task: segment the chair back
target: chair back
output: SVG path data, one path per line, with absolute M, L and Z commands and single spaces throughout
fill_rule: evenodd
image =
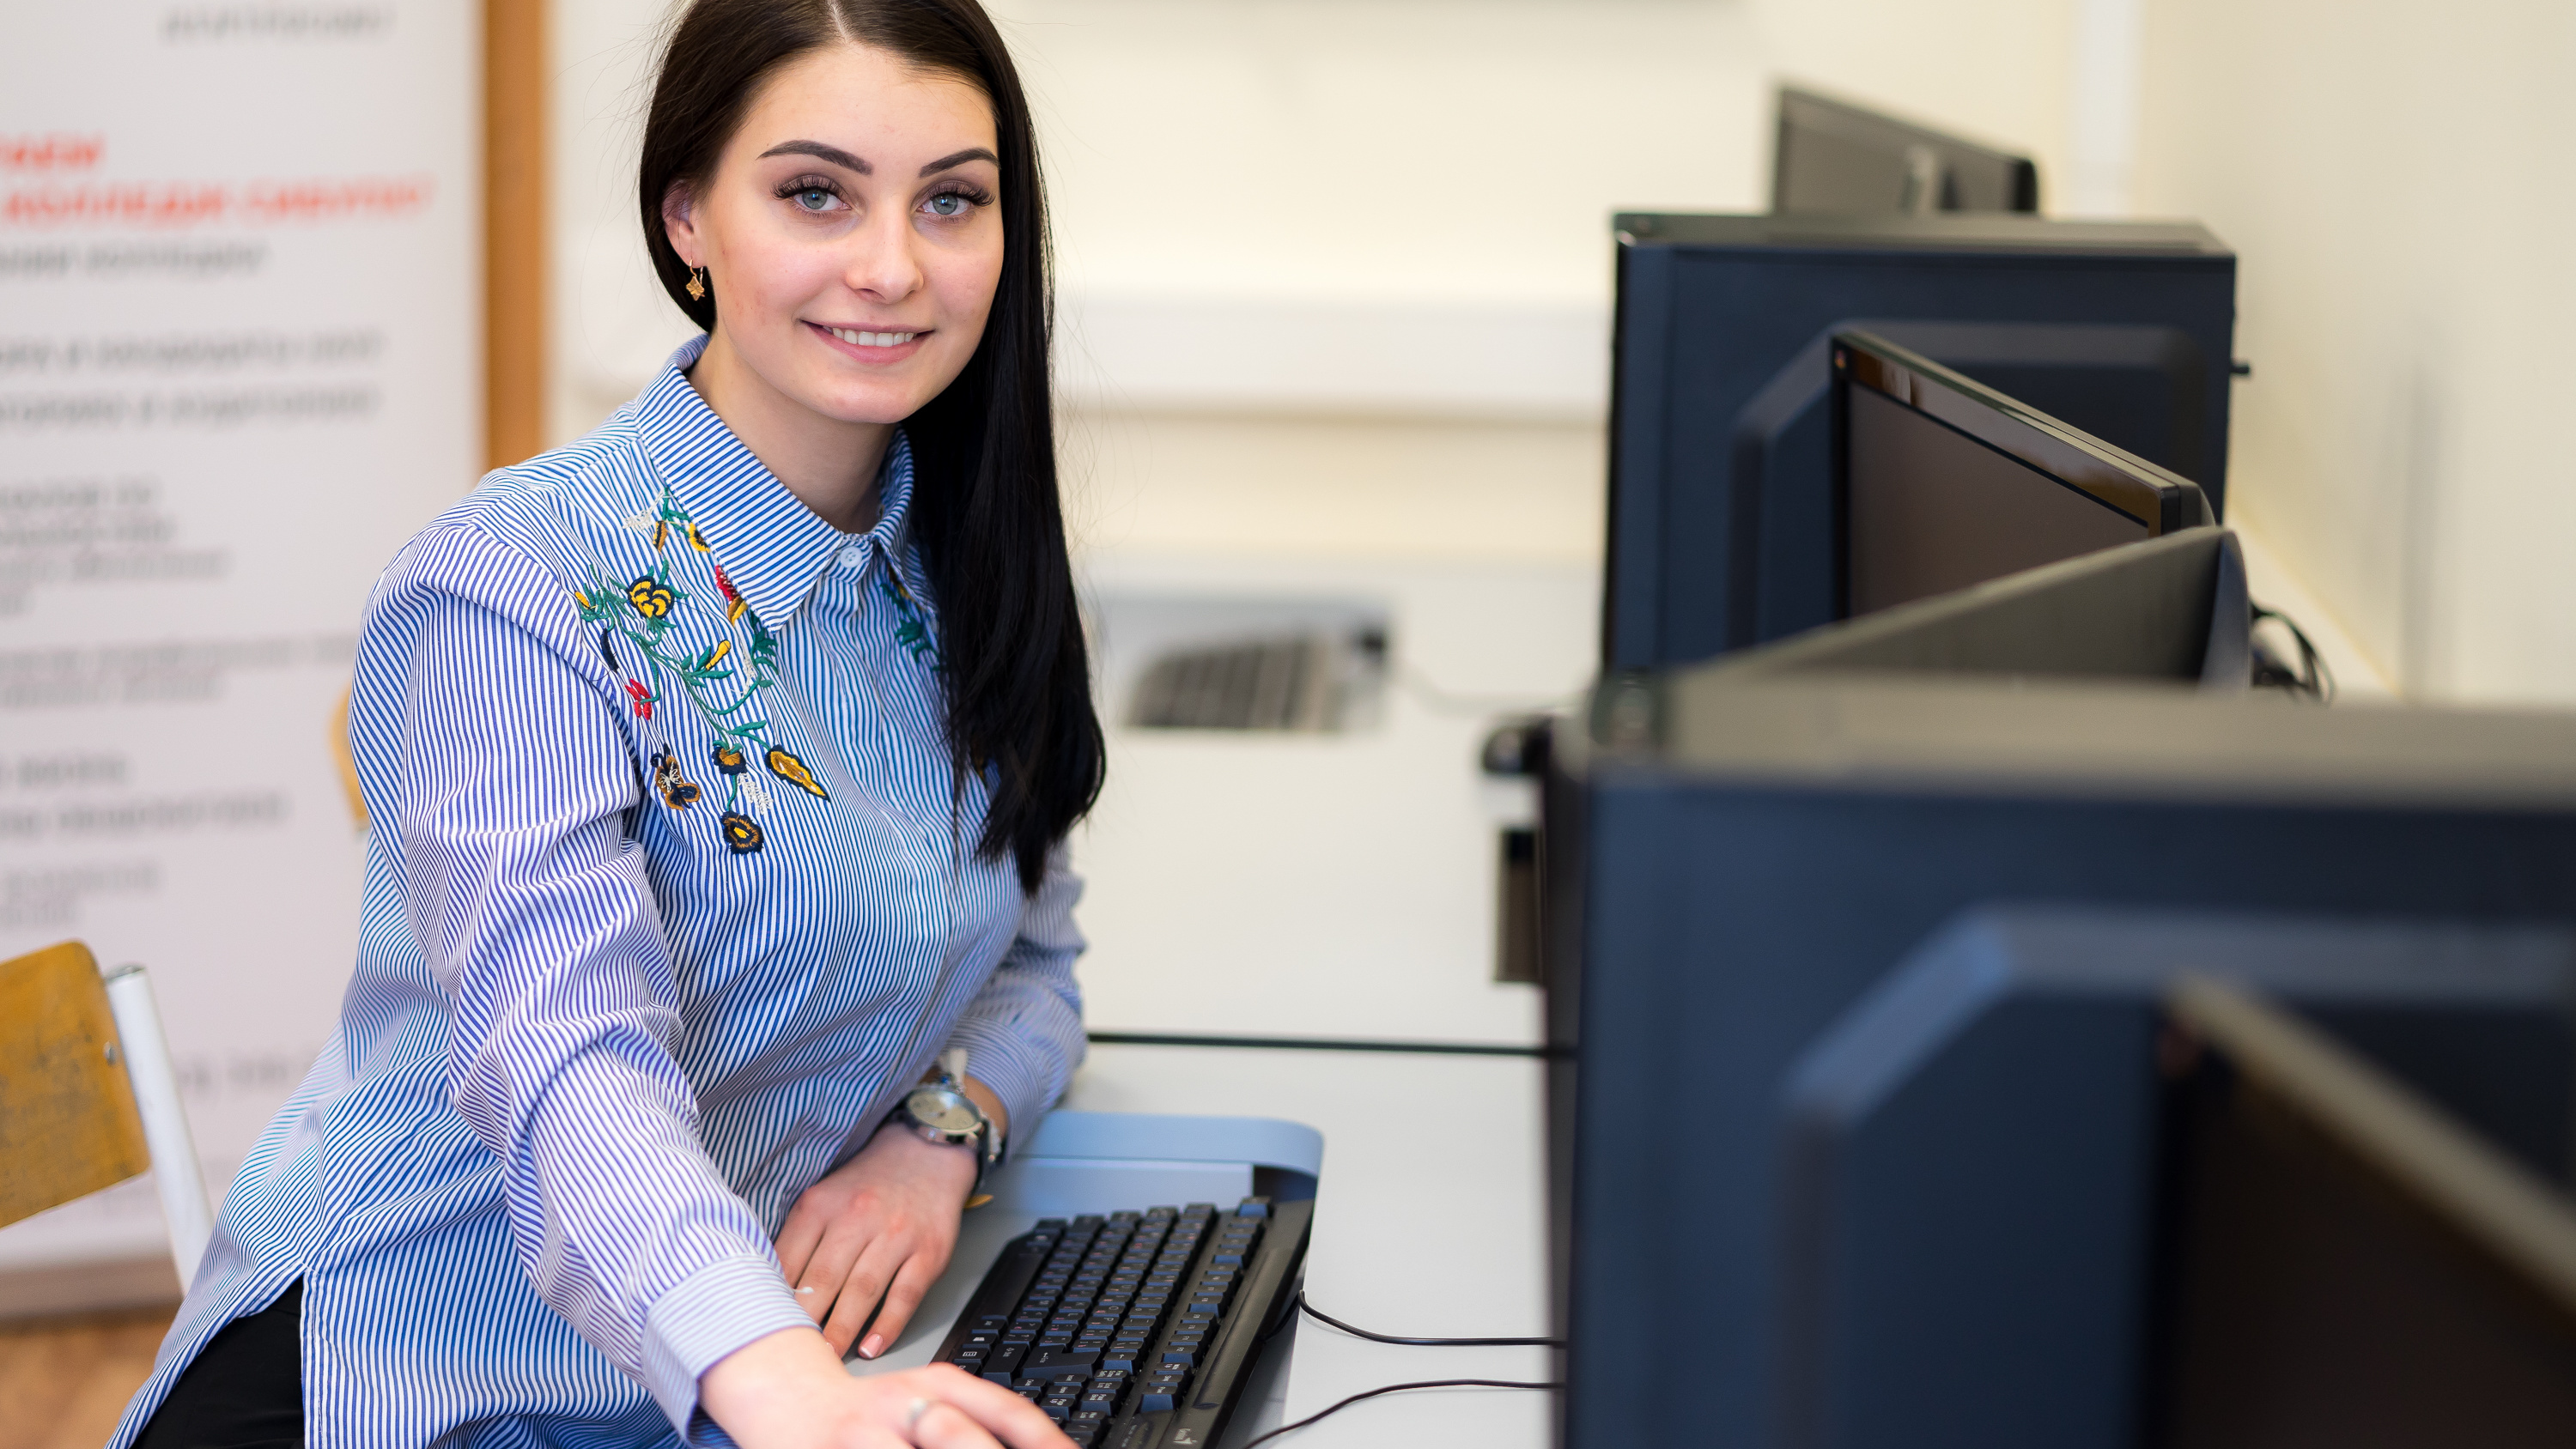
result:
M 140 965 L 123 965 L 103 979 L 93 954 L 79 942 L 65 942 L 0 964 L 0 1227 L 153 1170 L 176 1271 L 182 1286 L 191 1284 L 212 1235 L 213 1215 L 148 975 Z
M 104 983 L 90 950 L 68 941 L 0 964 L 0 1225 L 5 1225 L 142 1174 L 153 1165 L 148 1140 L 122 1058 L 123 1048 Z

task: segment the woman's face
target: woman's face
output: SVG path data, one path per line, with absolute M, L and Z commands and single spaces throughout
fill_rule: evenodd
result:
M 808 54 L 779 71 L 757 94 L 709 180 L 694 195 L 675 191 L 664 207 L 670 239 L 685 263 L 706 268 L 718 303 L 717 336 L 772 392 L 829 419 L 849 423 L 900 423 L 946 388 L 971 359 L 987 322 L 1004 255 L 996 124 L 982 90 L 949 74 L 916 70 L 888 51 L 844 44 Z

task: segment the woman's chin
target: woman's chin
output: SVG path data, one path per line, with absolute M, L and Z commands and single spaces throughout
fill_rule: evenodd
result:
M 896 385 L 893 378 L 855 387 L 840 379 L 825 385 L 801 389 L 797 400 L 810 410 L 833 421 L 850 424 L 892 425 L 904 421 L 930 399 L 919 387 Z

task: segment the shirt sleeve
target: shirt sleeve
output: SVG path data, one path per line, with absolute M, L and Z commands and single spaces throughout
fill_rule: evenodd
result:
M 969 1051 L 968 1073 L 994 1091 L 1009 1114 L 1011 1141 L 1025 1142 L 1047 1110 L 1061 1099 L 1086 1052 L 1080 994 L 1072 967 L 1086 945 L 1072 917 L 1083 883 L 1071 869 L 1065 845 L 1060 841 L 1049 853 L 1041 885 L 1026 901 L 1015 939 L 949 1036 L 948 1045 Z
M 626 819 L 644 796 L 604 661 L 558 582 L 532 559 L 471 528 L 428 534 L 388 574 L 368 624 L 399 731 L 395 798 L 377 825 L 397 831 L 412 929 L 453 1008 L 446 1074 L 452 1104 L 500 1163 L 517 1258 L 543 1300 L 653 1396 L 683 1436 L 704 1444 L 723 1437 L 697 1410 L 697 1377 L 730 1352 L 779 1329 L 811 1326 L 784 1282 L 763 1226 L 716 1169 L 699 1139 L 695 1094 L 673 1055 L 680 1033 L 677 987 L 657 908 Z

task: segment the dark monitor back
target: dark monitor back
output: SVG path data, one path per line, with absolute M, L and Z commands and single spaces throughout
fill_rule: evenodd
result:
M 1940 212 L 2037 212 L 2040 178 L 2031 160 L 1804 90 L 1784 86 L 1778 96 L 1771 206 L 1774 213 L 1921 214 Z
M 1832 353 L 1840 613 L 1847 618 L 1951 592 L 2044 565 L 2214 522 L 2198 485 L 1884 338 L 1854 329 L 1834 335 Z
M 2241 690 L 2249 679 L 2251 617 L 2241 552 L 2232 530 L 2197 527 L 2160 538 L 2104 550 L 1807 632 L 1796 638 L 1727 656 L 1707 667 L 1730 679 L 1833 672 L 1881 672 L 2166 681 Z
M 2179 1449 L 2229 1446 L 2543 1449 L 2576 1439 L 2576 1206 L 2370 1064 L 2254 997 L 2201 981 L 2177 991 L 2169 1015 L 2185 1057 L 2167 1112 L 2167 1248 L 2158 1278 L 2171 1295 L 2148 1410 L 2156 1441 Z
M 2235 258 L 2198 226 L 2059 222 L 2010 215 L 1880 218 L 1620 216 L 1604 662 L 1614 669 L 1661 667 L 1788 635 L 1839 616 L 1828 343 L 1835 330 L 1863 327 L 2198 484 L 2223 515 Z
M 1936 935 L 1820 1034 L 1792 1069 L 1783 1104 L 1786 1162 L 1778 1395 L 1784 1443 L 1852 1449 L 1953 1445 L 2133 1449 L 2158 1405 L 2184 1397 L 2173 1367 L 2217 1358 L 2281 1411 L 2268 1426 L 2316 1442 L 2365 1443 L 2331 1407 L 2278 1402 L 2285 1377 L 2234 1351 L 2241 1327 L 2306 1320 L 2308 1304 L 2271 1270 L 2331 1245 L 2353 1218 L 2346 1203 L 2290 1186 L 2249 1210 L 2235 1176 L 2199 1184 L 2210 1236 L 2175 1233 L 2171 1208 L 2190 1197 L 2189 1160 L 2242 1124 L 2224 1079 L 2177 1090 L 2191 1062 L 2166 1015 L 2168 998 L 2213 977 L 2268 996 L 2462 1125 L 2429 1128 L 2450 1150 L 2521 1163 L 2483 1171 L 2566 1182 L 2576 1088 L 2576 933 L 2394 919 L 2334 920 L 2228 913 L 2006 908 L 1976 910 Z M 2448 1390 L 2434 1364 L 2411 1353 L 2436 1314 L 2415 1324 L 2371 1324 L 2370 1337 L 2411 1350 L 2380 1367 L 2375 1382 L 2415 1398 Z M 2290 1209 L 2304 1244 L 2261 1265 L 2225 1265 L 2216 1244 L 2281 1222 L 2267 1207 Z M 2301 1334 L 2344 1372 L 2354 1367 L 2348 1334 Z M 2223 1152 L 2228 1172 L 2270 1182 L 2266 1163 Z M 2195 1390 L 2215 1408 L 2245 1403 L 2244 1394 Z M 2221 1330 L 2174 1319 L 2177 1298 Z M 2346 1264 L 2337 1276 L 2368 1287 L 2374 1269 Z M 2471 1289 L 2436 1272 L 2425 1287 Z M 2238 1442 L 2189 1432 L 2173 1443 Z
M 1605 683 L 1588 737 L 1555 748 L 1542 843 L 1552 1044 L 1573 1049 L 1550 1085 L 1568 1194 L 1568 1444 L 1779 1443 L 1781 1173 L 1780 1102 L 1800 1053 L 1926 937 L 1964 909 L 1990 902 L 2289 913 L 2347 919 L 2400 916 L 2503 925 L 2576 925 L 2576 720 L 2552 715 L 2305 707 L 2156 686 L 1827 673 L 1748 678 L 1715 666 Z

